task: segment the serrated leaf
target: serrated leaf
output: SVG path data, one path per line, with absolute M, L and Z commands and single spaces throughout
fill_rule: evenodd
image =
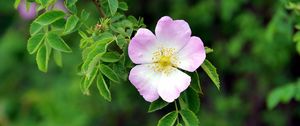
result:
M 73 14 L 76 14 L 77 13 L 77 9 L 76 4 L 69 4 L 71 5 L 67 5 L 66 7 L 69 11 L 70 12 Z
M 180 108 L 183 109 L 188 109 L 188 106 L 185 102 L 186 98 L 186 94 L 184 93 L 180 95 L 179 100 Z
M 31 22 L 33 23 L 30 25 L 30 34 L 33 35 L 34 35 L 41 31 L 43 27 L 42 25 L 35 22 Z
M 197 126 L 199 125 L 199 121 L 196 115 L 190 110 L 186 109 L 182 109 L 180 112 L 180 114 L 184 122 L 185 126 Z
M 178 113 L 176 111 L 172 111 L 174 112 L 171 112 L 162 117 L 159 121 L 157 126 L 173 126 L 174 125 L 176 120 L 178 116 Z
M 27 45 L 27 49 L 30 54 L 32 54 L 36 52 L 42 43 L 44 38 L 45 34 L 38 34 L 36 35 L 35 35 L 29 38 Z
M 82 10 L 80 17 L 81 22 L 83 22 L 87 21 L 88 17 L 89 19 L 90 13 L 86 12 L 88 11 Z
M 50 58 L 51 49 L 47 48 L 44 44 L 38 51 L 36 56 L 36 60 L 39 70 L 43 72 L 47 72 L 48 66 L 49 56 Z
M 99 42 L 94 44 L 90 47 L 86 48 L 82 53 L 83 53 L 83 58 L 84 62 L 82 66 L 82 71 L 87 75 L 85 76 L 89 76 L 90 73 L 95 67 L 100 60 L 101 56 L 106 52 L 107 48 L 107 47 L 109 43 L 106 43 L 106 41 L 101 41 L 103 42 Z M 87 56 L 84 56 L 85 55 Z
M 197 71 L 196 71 L 192 73 L 191 74 L 191 79 L 192 77 L 191 84 L 191 88 L 198 93 L 203 94 L 203 93 L 200 83 L 200 79 Z
M 101 63 L 99 68 L 101 72 L 102 74 L 103 72 L 103 76 L 104 75 L 109 79 L 115 82 L 119 82 L 120 81 L 118 76 L 109 66 L 102 64 Z
M 109 32 L 103 32 L 105 33 L 101 33 L 98 37 L 97 35 L 94 39 L 96 42 L 101 41 L 108 41 L 108 42 L 113 40 L 116 38 Z
M 108 0 L 109 8 L 112 16 L 117 12 L 118 6 L 118 0 Z
M 118 75 L 121 80 L 122 78 L 122 81 L 126 81 L 128 77 L 128 73 L 125 67 L 119 62 L 120 63 L 113 64 L 113 69 Z M 124 56 L 121 56 L 121 60 L 122 58 Z
M 77 0 L 66 0 L 65 3 L 66 8 L 72 13 L 75 14 L 77 13 L 77 9 L 76 4 Z
M 126 41 L 124 37 L 125 36 L 119 35 L 118 34 L 116 42 L 120 49 L 123 49 L 126 44 Z
M 128 6 L 126 2 L 120 2 L 119 4 L 119 8 L 124 11 L 127 11 L 128 10 Z
M 111 62 L 109 63 L 118 62 L 120 59 L 120 54 L 115 52 L 106 52 L 106 53 L 102 55 L 100 59 L 104 62 Z
M 45 13 L 44 13 L 34 20 L 34 22 L 39 24 L 43 26 L 49 25 L 50 24 L 62 18 L 64 18 L 65 14 L 63 11 L 53 10 L 55 11 L 49 11 Z
M 54 50 L 53 55 L 54 60 L 57 65 L 61 67 L 63 66 L 62 59 L 62 53 L 58 51 Z
M 51 33 L 48 33 L 46 38 L 47 40 L 47 41 L 51 47 L 57 50 L 62 52 L 66 52 L 68 53 L 72 52 L 71 48 L 67 45 L 61 37 L 54 33 L 50 32 Z
M 159 99 L 151 103 L 149 107 L 148 112 L 153 112 L 161 109 L 167 106 L 168 104 L 169 103 L 162 100 L 163 99 Z
M 94 69 L 93 69 L 89 77 L 85 76 L 81 87 L 82 87 L 83 93 L 83 94 L 87 95 L 91 94 L 89 92 L 89 88 L 93 82 L 96 77 L 98 73 L 98 70 L 100 70 L 96 68 Z
M 189 109 L 195 113 L 198 113 L 200 108 L 200 100 L 199 96 L 195 91 L 190 88 L 189 87 L 185 93 L 186 93 L 186 102 L 188 106 Z
M 102 74 L 100 73 L 98 74 L 97 83 L 97 87 L 101 96 L 106 100 L 109 101 L 111 101 L 111 94 L 105 81 Z
M 75 15 L 70 16 L 68 19 L 67 19 L 64 31 L 64 33 L 68 33 L 72 32 L 72 31 L 76 26 L 79 20 L 77 16 Z
M 205 60 L 201 66 L 202 68 L 210 78 L 213 82 L 217 88 L 219 91 L 220 89 L 220 82 L 218 74 L 216 68 L 207 60 Z

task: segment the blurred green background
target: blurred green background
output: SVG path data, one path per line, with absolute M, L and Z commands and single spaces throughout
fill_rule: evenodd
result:
M 296 51 L 295 44 L 292 39 L 295 30 L 294 24 L 298 18 L 285 8 L 285 0 L 154 0 L 125 0 L 130 8 L 126 15 L 133 15 L 137 17 L 143 17 L 146 25 L 153 31 L 158 18 L 168 15 L 175 19 L 184 19 L 189 23 L 192 30 L 192 34 L 201 38 L 206 46 L 213 48 L 214 52 L 207 57 L 216 66 L 221 78 L 221 88 L 220 92 L 212 85 L 208 77 L 199 69 L 201 83 L 204 94 L 201 98 L 201 109 L 198 115 L 201 126 L 295 126 L 300 125 L 300 103 L 293 99 L 285 104 L 280 104 L 273 110 L 268 109 L 266 103 L 267 97 L 272 90 L 283 85 L 297 81 L 300 76 L 300 56 Z M 163 115 L 173 109 L 172 105 L 158 112 L 152 113 L 147 113 L 149 103 L 143 100 L 134 87 L 128 83 L 117 85 L 112 85 L 112 102 L 108 103 L 100 97 L 95 87 L 92 87 L 91 96 L 84 96 L 79 89 L 80 79 L 77 73 L 77 67 L 81 61 L 80 51 L 78 47 L 80 38 L 77 32 L 65 38 L 67 42 L 74 49 L 73 53 L 63 55 L 64 61 L 64 68 L 57 67 L 51 59 L 48 73 L 40 72 L 35 63 L 35 57 L 27 52 L 26 45 L 29 34 L 29 21 L 22 20 L 17 12 L 13 7 L 14 0 L 1 1 L 0 8 L 0 126 L 86 126 L 90 125 L 113 126 L 154 126 Z M 81 0 L 78 4 L 80 10 L 84 8 L 92 14 L 90 20 L 92 26 L 99 19 L 96 8 L 90 0 Z

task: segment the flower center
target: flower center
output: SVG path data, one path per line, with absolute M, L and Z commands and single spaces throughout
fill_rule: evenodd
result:
M 177 60 L 177 59 L 175 55 L 174 56 L 175 50 L 174 48 L 162 48 L 157 51 L 153 53 L 153 57 L 152 59 L 155 65 L 154 64 L 153 70 L 157 72 L 161 72 L 167 74 L 171 72 L 172 70 L 172 66 L 175 66 L 176 68 Z

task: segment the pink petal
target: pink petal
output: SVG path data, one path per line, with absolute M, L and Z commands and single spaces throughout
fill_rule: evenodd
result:
M 158 93 L 162 99 L 168 102 L 172 102 L 179 97 L 181 92 L 188 88 L 188 85 L 189 87 L 191 81 L 191 77 L 186 74 L 175 68 L 173 68 L 172 72 L 168 74 L 162 74 L 162 76 L 157 85 L 157 89 Z
M 57 1 L 54 6 L 53 9 L 55 9 L 63 11 L 66 13 L 68 13 L 68 9 L 66 8 L 64 4 L 64 0 L 57 0 Z
M 151 65 L 138 65 L 131 69 L 129 76 L 129 79 L 132 84 L 138 89 L 139 93 L 143 96 L 146 101 L 152 102 L 158 99 L 159 97 L 159 96 L 157 92 L 157 85 L 160 78 L 160 75 L 156 73 L 152 70 Z
M 19 13 L 22 19 L 26 20 L 30 20 L 34 18 L 35 18 L 36 14 L 36 4 L 33 2 L 31 2 L 28 9 L 27 9 L 25 0 L 22 0 L 19 5 L 18 8 Z
M 198 37 L 193 37 L 195 36 L 191 37 L 189 41 L 185 47 L 179 52 L 178 52 L 177 56 L 180 61 L 178 65 L 176 66 L 184 70 L 186 70 L 190 72 L 192 72 L 194 71 L 202 64 L 206 57 L 205 49 L 202 40 Z
M 144 63 L 152 63 L 152 61 L 153 53 L 157 50 L 156 47 L 156 38 L 154 34 L 149 30 L 144 28 L 140 28 L 135 35 L 131 40 L 129 44 L 128 50 L 128 54 L 133 63 L 139 64 Z
M 175 51 L 178 51 L 185 46 L 188 41 L 189 41 L 191 34 L 191 30 L 188 24 L 188 23 L 183 20 L 173 20 L 169 17 L 167 16 L 163 16 L 158 22 L 155 29 L 155 33 L 159 43 L 160 43 L 162 47 L 167 48 L 173 48 L 177 50 Z

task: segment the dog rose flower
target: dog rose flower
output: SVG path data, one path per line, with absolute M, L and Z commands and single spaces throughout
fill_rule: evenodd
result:
M 156 100 L 160 97 L 167 102 L 172 102 L 180 96 L 180 93 L 187 89 L 191 81 L 191 77 L 185 73 L 180 70 L 184 70 L 190 72 L 194 72 L 203 62 L 206 56 L 206 55 L 203 43 L 200 38 L 195 36 L 191 36 L 191 30 L 187 22 L 183 20 L 174 20 L 167 16 L 163 16 L 158 22 L 155 29 L 155 35 L 149 30 L 144 28 L 140 28 L 132 39 L 129 44 L 128 51 L 129 56 L 133 63 L 138 64 L 138 65 L 131 69 L 129 76 L 130 81 L 137 89 L 146 101 L 152 102 Z
M 21 0 L 20 5 L 19 3 L 18 10 L 20 15 L 22 19 L 26 20 L 30 20 L 34 18 L 35 18 L 36 14 L 36 10 L 37 6 L 36 8 L 36 3 L 32 2 L 33 3 L 29 3 L 29 7 L 26 7 L 26 3 L 25 0 Z

